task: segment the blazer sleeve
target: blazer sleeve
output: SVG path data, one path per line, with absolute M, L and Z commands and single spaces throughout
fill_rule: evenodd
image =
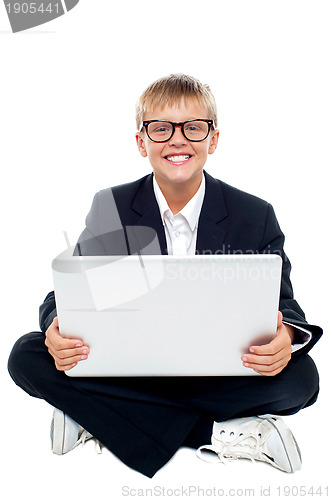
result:
M 280 228 L 272 206 L 268 204 L 265 226 L 264 227 L 260 250 L 260 253 L 272 253 L 279 254 L 283 260 L 280 297 L 280 303 L 279 308 L 283 315 L 283 320 L 292 324 L 292 325 L 302 327 L 311 332 L 312 338 L 309 343 L 299 350 L 293 353 L 294 356 L 306 354 L 316 343 L 322 335 L 323 331 L 322 328 L 316 325 L 308 324 L 304 312 L 294 298 L 293 290 L 290 278 L 291 264 L 287 256 L 284 251 L 284 242 L 285 238 Z
M 43 303 L 39 306 L 39 321 L 40 327 L 42 332 L 45 333 L 48 328 L 51 324 L 55 316 L 57 316 L 55 297 L 54 291 L 50 291 L 45 298 Z M 98 231 L 97 227 L 98 219 L 98 206 L 97 195 L 95 195 L 90 212 L 89 213 L 86 218 L 86 227 L 80 237 L 78 243 L 75 248 L 74 255 L 80 255 L 79 241 L 93 241 L 93 233 Z
M 39 321 L 41 330 L 44 334 L 48 328 L 51 324 L 54 318 L 57 314 L 56 307 L 54 292 L 52 290 L 46 297 L 41 305 L 39 309 Z
M 74 251 L 73 255 L 127 255 L 128 251 L 125 234 L 122 228 L 120 218 L 117 211 L 111 188 L 99 192 L 94 196 L 91 208 L 86 218 L 86 226 L 79 238 Z M 45 333 L 48 328 L 57 314 L 55 298 L 53 290 L 45 298 L 39 309 L 39 321 L 42 332 Z M 104 214 L 108 214 L 107 218 Z
M 74 255 L 128 255 L 127 243 L 125 233 L 118 211 L 111 188 L 97 192 L 94 197 L 91 208 L 86 218 L 86 226 L 79 238 L 74 251 Z
M 80 236 L 74 251 L 74 255 L 82 255 L 80 254 L 90 255 L 103 254 L 100 248 L 100 243 L 93 237 L 100 231 L 98 223 L 99 208 L 98 199 L 98 192 L 94 197 L 91 208 L 86 218 L 86 227 Z M 42 333 L 45 333 L 48 328 L 57 314 L 54 290 L 45 297 L 44 301 L 39 308 L 39 322 Z M 81 253 L 80 242 L 84 245 L 83 252 L 85 253 Z M 93 251 L 89 248 L 93 246 Z

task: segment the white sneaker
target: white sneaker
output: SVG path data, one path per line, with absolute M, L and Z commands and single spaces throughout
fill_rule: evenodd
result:
M 83 445 L 88 440 L 94 437 L 82 427 L 67 415 L 60 410 L 54 409 L 51 425 L 51 433 L 50 431 L 52 448 L 53 454 L 62 455 L 70 451 L 82 443 Z M 96 448 L 99 447 L 98 453 L 101 453 L 100 443 L 96 440 Z
M 216 460 L 208 460 L 203 451 L 211 451 L 218 455 L 218 461 L 225 463 L 231 460 L 242 458 L 246 458 L 253 461 L 257 460 L 266 462 L 281 470 L 289 473 L 293 473 L 301 468 L 301 457 L 299 448 L 292 433 L 280 417 L 272 415 L 261 415 L 263 416 L 248 417 L 228 420 L 223 422 L 214 423 L 211 441 L 212 445 L 201 446 L 197 451 L 197 456 L 203 460 L 210 462 Z

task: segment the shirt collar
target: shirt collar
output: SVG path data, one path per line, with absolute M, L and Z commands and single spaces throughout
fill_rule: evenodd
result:
M 201 183 L 198 190 L 185 206 L 179 213 L 186 219 L 192 231 L 193 231 L 197 225 L 203 202 L 205 193 L 205 178 L 204 174 L 203 174 Z M 153 174 L 153 185 L 154 191 L 159 208 L 163 224 L 165 224 L 165 215 L 168 210 L 171 216 L 172 213 L 162 192 Z

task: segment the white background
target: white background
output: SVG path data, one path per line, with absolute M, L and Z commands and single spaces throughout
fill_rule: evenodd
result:
M 254 488 L 258 499 L 263 485 L 266 496 L 278 495 L 277 485 L 326 487 L 329 483 L 330 418 L 328 409 L 330 328 L 330 248 L 331 92 L 331 1 L 212 0 L 208 2 L 176 0 L 161 2 L 150 0 L 115 2 L 108 0 L 82 0 L 74 10 L 50 23 L 22 33 L 12 34 L 4 6 L 0 4 L 0 50 L 1 278 L 2 347 L 1 352 L 1 454 L 3 458 L 1 488 L 11 498 L 53 499 L 77 495 L 84 500 L 96 495 L 100 498 L 122 498 L 122 486 L 132 487 L 130 498 L 140 493 L 135 488 L 165 487 L 177 494 L 176 487 L 190 485 L 205 488 Z M 296 297 L 305 311 L 309 322 L 323 325 L 326 334 L 312 352 L 321 374 L 321 396 L 314 406 L 286 419 L 302 448 L 303 470 L 290 476 L 264 464 L 252 465 L 245 460 L 231 466 L 209 465 L 197 460 L 192 450 L 183 449 L 151 480 L 127 468 L 105 449 L 102 456 L 95 455 L 91 443 L 62 457 L 53 456 L 49 447 L 49 428 L 52 410 L 46 403 L 29 397 L 12 383 L 6 369 L 7 358 L 14 341 L 23 334 L 38 328 L 38 306 L 52 288 L 51 259 L 66 247 L 62 231 L 67 230 L 72 245 L 82 228 L 94 194 L 99 189 L 136 179 L 150 172 L 150 163 L 136 151 L 134 109 L 137 97 L 152 81 L 173 71 L 192 74 L 211 86 L 218 104 L 221 137 L 217 152 L 208 159 L 206 169 L 210 174 L 272 203 L 286 238 L 286 251 L 293 265 L 292 279 Z

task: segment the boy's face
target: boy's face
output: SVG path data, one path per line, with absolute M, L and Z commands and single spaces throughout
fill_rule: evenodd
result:
M 158 183 L 161 187 L 166 188 L 175 184 L 184 186 L 199 185 L 202 178 L 203 169 L 207 159 L 207 155 L 214 153 L 217 146 L 219 135 L 219 130 L 211 130 L 207 138 L 200 142 L 192 142 L 185 138 L 181 131 L 181 127 L 175 127 L 175 132 L 169 141 L 162 143 L 156 143 L 150 140 L 147 135 L 145 129 L 135 135 L 140 154 L 144 157 L 148 156 Z M 193 119 L 209 119 L 205 106 L 194 100 L 189 100 L 186 104 L 183 99 L 177 106 L 167 107 L 160 109 L 158 108 L 152 112 L 147 112 L 144 117 L 144 120 L 168 120 L 172 122 L 181 122 Z

